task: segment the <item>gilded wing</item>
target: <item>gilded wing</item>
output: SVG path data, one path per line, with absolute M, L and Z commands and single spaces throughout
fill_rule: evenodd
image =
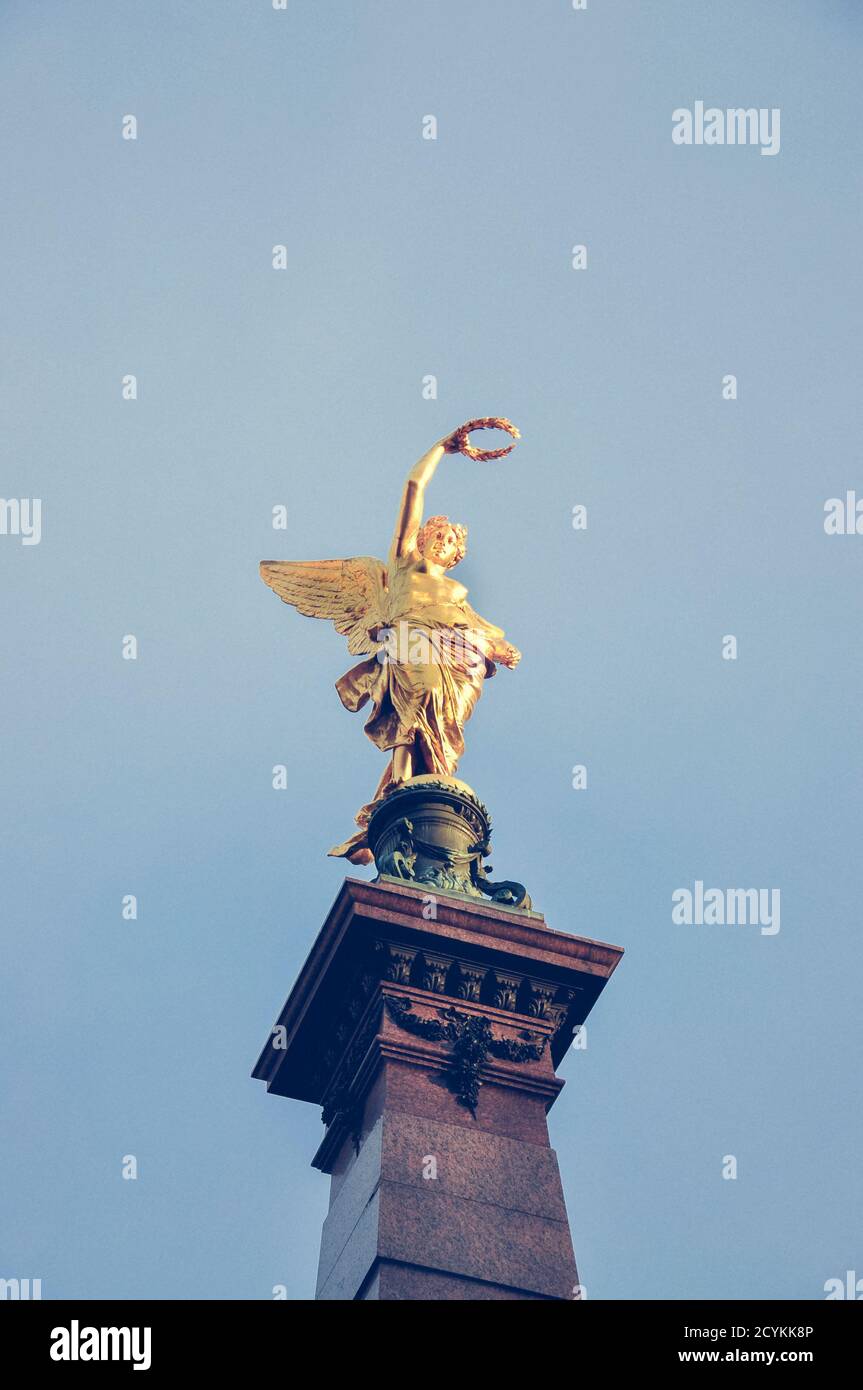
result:
M 349 653 L 356 655 L 374 653 L 382 645 L 370 636 L 370 631 L 384 624 L 384 607 L 387 578 L 386 566 L 373 556 L 336 560 L 312 561 L 264 561 L 260 563 L 260 574 L 265 583 L 285 602 L 293 606 L 303 615 L 331 620 L 338 632 L 348 638 Z

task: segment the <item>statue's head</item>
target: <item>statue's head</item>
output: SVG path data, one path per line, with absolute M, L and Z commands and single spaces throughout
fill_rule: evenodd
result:
M 419 530 L 417 538 L 417 546 L 420 553 L 426 559 L 447 569 L 456 565 L 464 558 L 466 551 L 467 527 L 450 521 L 448 517 L 440 515 L 429 518 Z

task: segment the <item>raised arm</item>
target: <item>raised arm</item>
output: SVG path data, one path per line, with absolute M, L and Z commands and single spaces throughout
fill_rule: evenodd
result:
M 444 453 L 447 438 L 437 442 L 414 466 L 409 474 L 403 490 L 390 553 L 390 561 L 413 555 L 416 547 L 416 538 L 423 519 L 424 499 L 426 487 Z

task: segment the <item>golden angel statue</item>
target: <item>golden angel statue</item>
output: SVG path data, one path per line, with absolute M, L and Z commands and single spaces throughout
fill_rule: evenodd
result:
M 514 669 L 522 654 L 506 640 L 503 631 L 476 613 L 467 602 L 467 589 L 447 574 L 465 555 L 467 529 L 438 514 L 423 522 L 425 490 L 445 452 L 463 452 L 474 458 L 499 457 L 510 449 L 482 453 L 468 444 L 467 431 L 479 426 L 506 427 L 515 438 L 519 434 L 508 421 L 486 420 L 470 423 L 436 443 L 413 467 L 404 486 L 387 563 L 371 557 L 316 561 L 265 561 L 260 564 L 261 578 L 284 601 L 306 616 L 329 619 L 348 640 L 349 653 L 365 657 L 335 683 L 344 706 L 353 713 L 371 701 L 365 732 L 378 748 L 393 753 L 371 802 L 357 813 L 358 833 L 328 852 L 358 864 L 372 861 L 365 833 L 372 808 L 390 790 L 421 773 L 454 775 L 464 748 L 464 728 L 482 691 L 484 680 L 495 673 L 496 663 Z

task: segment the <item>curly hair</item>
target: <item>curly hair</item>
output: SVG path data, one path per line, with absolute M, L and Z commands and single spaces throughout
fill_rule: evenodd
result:
M 453 567 L 463 559 L 466 553 L 467 527 L 458 523 L 451 522 L 446 515 L 438 515 L 429 518 L 420 529 L 417 535 L 417 546 L 421 554 L 424 553 L 425 547 L 429 538 L 441 530 L 452 529 L 456 536 L 457 548 L 455 556 L 448 567 Z

